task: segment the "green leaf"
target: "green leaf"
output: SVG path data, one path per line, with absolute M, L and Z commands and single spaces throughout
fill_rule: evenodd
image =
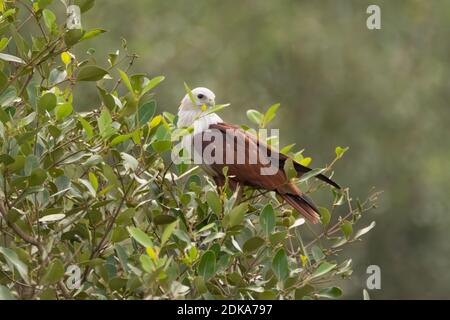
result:
M 321 222 L 323 226 L 327 226 L 329 223 L 331 219 L 331 214 L 329 210 L 327 208 L 323 207 L 318 207 L 321 218 Z
M 49 79 L 50 84 L 55 85 L 61 82 L 65 79 L 67 75 L 67 71 L 63 68 L 57 67 L 50 72 Z
M 297 162 L 300 164 L 307 167 L 308 166 L 309 166 L 312 160 L 312 158 L 310 157 L 305 157 L 299 161 Z
M 80 7 L 81 14 L 89 10 L 94 6 L 95 2 L 95 0 L 75 0 L 74 4 Z
M 89 122 L 80 116 L 79 115 L 78 119 L 82 126 L 89 140 L 90 139 L 94 136 L 94 131 L 92 127 Z
M 196 105 L 196 101 L 193 95 L 191 90 L 188 86 L 186 82 L 184 82 L 184 86 L 185 90 L 189 97 L 193 105 Z
M 275 227 L 276 222 L 275 219 L 275 215 L 274 210 L 271 204 L 267 204 L 262 210 L 262 211 L 259 218 L 261 228 L 266 236 L 267 237 L 272 234 L 273 231 Z
M 162 116 L 160 115 L 158 115 L 154 117 L 153 118 L 148 124 L 149 128 L 151 129 L 157 126 L 161 123 L 162 119 Z
M 47 171 L 41 168 L 36 168 L 38 169 L 33 170 L 29 178 L 29 185 L 31 186 L 35 186 L 40 185 L 44 183 L 47 177 Z
M 332 246 L 332 248 L 336 248 L 341 246 L 347 243 L 348 241 L 349 240 L 344 237 L 339 237 L 335 239 L 334 240 Z
M 216 270 L 216 258 L 215 253 L 211 250 L 207 250 L 202 256 L 199 263 L 197 271 L 199 276 L 203 277 L 205 281 L 210 279 L 214 274 Z
M 338 287 L 328 287 L 330 288 L 326 288 L 319 290 L 319 291 L 316 295 L 320 298 L 325 298 L 334 299 L 339 298 L 342 294 L 342 290 Z
M 133 115 L 138 111 L 138 104 L 139 102 L 138 98 L 135 93 L 129 92 L 131 93 L 126 94 L 125 98 L 125 102 L 124 106 L 121 111 L 121 114 L 126 117 Z
M 59 259 L 54 259 L 50 264 L 45 273 L 41 281 L 41 283 L 45 285 L 52 284 L 56 283 L 63 278 L 65 272 L 63 262 Z
M 51 4 L 52 0 L 40 0 L 38 1 L 38 5 L 39 9 L 46 9 L 44 8 Z
M 190 237 L 188 233 L 181 229 L 175 229 L 173 232 L 173 233 L 176 237 L 182 241 L 187 243 L 188 244 L 192 243 Z
M 103 108 L 101 112 L 100 116 L 97 121 L 99 130 L 100 131 L 100 135 L 105 139 L 109 137 L 114 134 L 116 130 L 113 128 L 112 124 L 112 120 L 111 116 L 109 112 L 106 108 Z
M 71 29 L 67 31 L 66 32 L 64 36 L 64 40 L 66 44 L 69 48 L 78 43 L 83 36 L 84 34 L 84 30 L 78 29 Z
M 271 105 L 264 115 L 262 126 L 263 127 L 265 127 L 269 122 L 275 118 L 276 114 L 276 112 L 280 106 L 280 104 L 279 103 Z
M 202 114 L 202 118 L 203 117 L 210 114 L 215 113 L 216 113 L 221 110 L 231 105 L 229 104 L 217 104 L 210 108 L 204 113 Z
M 107 74 L 108 74 L 107 70 L 95 65 L 86 65 L 88 66 L 83 66 L 79 71 L 77 75 L 77 81 L 98 81 L 102 79 Z
M 320 277 L 324 275 L 333 270 L 336 266 L 336 264 L 332 264 L 328 262 L 324 261 L 326 262 L 322 262 L 318 267 L 313 273 L 311 276 L 311 279 Z
M 247 114 L 248 119 L 257 125 L 258 125 L 259 127 L 262 122 L 264 116 L 258 111 L 253 109 L 249 109 L 251 110 L 248 110 L 246 114 Z
M 16 300 L 16 299 L 12 294 L 8 288 L 6 286 L 0 285 L 0 300 Z
M 38 110 L 41 111 L 45 111 L 43 110 L 49 111 L 53 110 L 56 106 L 57 102 L 57 99 L 54 93 L 48 92 L 39 98 L 38 105 Z
M 36 116 L 36 112 L 29 113 L 26 117 L 19 119 L 17 127 L 24 127 L 30 124 L 35 120 Z
M 44 223 L 50 223 L 58 221 L 63 219 L 67 216 L 65 214 L 59 213 L 60 214 L 56 213 L 58 214 L 50 214 L 46 215 L 39 219 L 39 222 Z
M 374 221 L 372 221 L 368 226 L 357 231 L 354 236 L 354 239 L 357 239 L 363 235 L 367 233 L 376 226 L 376 222 Z
M 175 228 L 178 224 L 178 220 L 176 221 L 175 221 L 166 226 L 161 237 L 161 248 L 165 244 L 172 234 Z
M 322 250 L 319 246 L 316 245 L 312 247 L 311 252 L 315 261 L 318 262 L 322 260 L 326 257 Z
M 352 223 L 350 221 L 344 220 L 340 226 L 340 228 L 344 235 L 346 239 L 349 239 L 353 231 Z
M 281 281 L 286 279 L 289 275 L 288 260 L 284 249 L 280 248 L 275 255 L 272 261 L 272 269 L 274 272 L 277 278 Z
M 306 285 L 295 290 L 294 296 L 296 300 L 300 300 L 314 292 L 314 290 L 315 290 L 313 286 L 306 284 L 308 285 Z
M 283 241 L 287 238 L 287 231 L 281 231 L 277 232 L 274 232 L 269 235 L 269 239 L 271 243 L 271 244 L 275 245 Z
M 154 150 L 159 153 L 162 153 L 166 151 L 171 149 L 172 145 L 172 142 L 169 140 L 157 140 L 159 141 L 154 141 L 151 145 Z
M 143 88 L 141 94 L 141 96 L 155 87 L 166 78 L 163 76 L 159 76 L 152 78 Z
M 119 69 L 117 69 L 122 80 L 122 81 L 128 89 L 133 95 L 135 94 L 134 90 L 132 86 L 129 78 L 127 74 L 123 71 Z
M 154 266 L 154 264 L 150 256 L 146 255 L 141 255 L 139 259 L 141 263 L 142 267 L 146 272 L 150 272 L 153 270 Z
M 132 134 L 127 134 L 125 135 L 120 135 L 115 137 L 111 142 L 111 146 L 113 146 L 128 140 L 132 137 Z
M 213 212 L 217 215 L 219 215 L 222 211 L 222 205 L 219 197 L 216 192 L 212 191 L 208 191 L 206 194 L 206 199 L 209 206 Z
M 244 219 L 246 211 L 247 211 L 248 204 L 246 203 L 242 203 L 232 209 L 224 218 L 225 225 L 229 228 L 231 228 L 235 226 L 240 224 Z
M 42 12 L 44 22 L 46 26 L 49 31 L 53 31 L 55 29 L 56 25 L 56 17 L 54 13 L 51 10 L 45 9 Z
M 73 108 L 71 103 L 68 102 L 68 103 L 61 104 L 57 106 L 56 107 L 55 113 L 56 117 L 57 120 L 61 120 L 68 116 L 73 112 Z
M 114 109 L 116 105 L 121 109 L 123 106 L 121 101 L 116 97 L 111 94 L 110 94 L 104 89 L 99 86 L 97 86 L 98 91 L 103 103 L 109 110 L 113 110 L 113 107 Z
M 258 249 L 265 243 L 264 239 L 263 239 L 259 237 L 254 237 L 249 239 L 244 243 L 243 248 L 244 252 L 249 253 L 254 251 Z
M 127 227 L 127 230 L 132 237 L 139 243 L 145 247 L 153 247 L 153 243 L 150 237 L 144 232 L 138 228 L 134 227 Z
M 285 154 L 287 154 L 296 144 L 294 143 L 292 144 L 290 144 L 284 147 L 280 150 L 280 153 Z
M 300 177 L 299 181 L 302 182 L 309 180 L 311 178 L 323 173 L 326 169 L 324 168 L 315 168 L 317 169 L 312 169 L 312 170 L 304 174 Z
M 346 151 L 349 150 L 349 147 L 341 148 L 343 147 L 337 146 L 335 150 L 335 151 L 337 158 L 341 158 Z
M 27 283 L 29 283 L 28 270 L 28 268 L 26 264 L 20 260 L 16 252 L 8 248 L 0 247 L 0 253 L 4 256 L 6 260 L 9 265 L 14 267 L 18 272 L 23 280 Z
M 128 265 L 128 255 L 125 249 L 125 248 L 118 244 L 115 244 L 114 248 L 117 253 L 117 256 L 121 265 L 121 266 L 124 270 L 124 271 L 128 273 L 130 270 L 129 266 Z
M 169 224 L 175 221 L 176 219 L 175 217 L 168 215 L 159 215 L 153 218 L 153 222 L 157 225 L 162 225 Z
M 140 127 L 147 124 L 153 116 L 156 110 L 156 100 L 152 100 L 147 102 L 140 106 L 139 111 L 138 109 L 139 123 Z
M 141 145 L 142 131 L 139 129 L 135 129 L 137 130 L 134 130 L 131 134 L 132 139 L 135 144 L 137 145 Z
M 25 163 L 25 157 L 20 155 L 19 155 L 14 158 L 14 163 L 8 165 L 8 169 L 12 171 L 13 172 L 15 172 L 22 169 Z
M 3 107 L 11 106 L 13 103 L 17 98 L 16 91 L 14 87 L 12 86 L 7 87 L 9 88 L 4 89 L 4 91 L 0 96 L 0 105 Z M 10 114 L 6 114 L 1 117 L 6 119 L 2 121 L 8 121 L 9 119 L 14 113 Z M 5 112 L 2 107 L 0 109 L 4 112 Z
M 93 172 L 89 172 L 88 176 L 89 178 L 89 180 L 91 184 L 95 191 L 99 190 L 98 189 L 98 185 L 99 186 L 98 180 L 96 176 Z
M 334 196 L 334 200 L 333 205 L 335 206 L 339 206 L 345 203 L 346 195 L 344 192 L 337 192 L 334 190 L 333 189 Z
M 6 61 L 10 62 L 14 62 L 22 64 L 25 64 L 25 61 L 20 58 L 9 54 L 1 53 L 0 54 L 0 59 Z
M 25 160 L 24 172 L 27 176 L 31 175 L 32 171 L 37 168 L 39 168 L 39 158 L 36 156 L 32 154 L 31 154 L 27 156 Z
M 3 1 L 1 2 L 2 6 L 2 20 L 6 19 L 8 17 L 12 16 L 16 13 L 16 9 L 15 8 L 11 8 L 6 10 L 4 10 L 4 4 L 3 4 L 4 2 Z
M 285 161 L 284 167 L 284 171 L 288 179 L 289 181 L 297 176 L 297 172 L 293 164 L 293 160 L 289 158 Z
M 128 170 L 135 172 L 137 168 L 139 164 L 139 163 L 134 157 L 124 152 L 120 153 L 120 154 L 123 160 L 123 164 L 127 171 Z
M 8 78 L 0 69 L 0 92 L 3 92 L 4 88 L 5 90 L 8 84 Z
M 292 229 L 302 225 L 305 223 L 305 219 L 303 218 L 299 218 L 295 220 L 293 224 L 289 226 L 289 229 Z
M 128 238 L 128 234 L 125 228 L 123 227 L 118 226 L 113 229 L 111 237 L 111 241 L 114 243 L 118 243 Z
M 11 164 L 15 162 L 14 158 L 6 154 L 2 154 L 1 156 L 0 154 L 0 163 L 2 163 L 6 165 L 6 166 Z
M 80 41 L 83 41 L 94 37 L 106 32 L 106 30 L 98 28 L 94 28 L 96 29 L 93 29 L 84 33 L 85 34 L 81 37 Z
M 231 237 L 231 242 L 234 247 L 240 252 L 242 253 L 243 252 L 240 246 L 240 244 L 236 241 L 234 237 Z
M 8 45 L 9 41 L 9 39 L 5 37 L 3 37 L 0 41 L 0 51 L 1 51 Z

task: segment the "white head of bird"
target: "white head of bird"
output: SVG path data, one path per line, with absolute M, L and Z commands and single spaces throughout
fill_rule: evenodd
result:
M 205 126 L 215 123 L 221 122 L 221 119 L 214 113 L 207 114 L 204 116 L 201 114 L 208 110 L 203 107 L 209 108 L 215 105 L 215 94 L 210 89 L 203 87 L 198 87 L 190 91 L 192 95 L 191 97 L 189 93 L 185 95 L 181 102 L 179 109 L 178 116 L 178 127 L 188 127 L 194 124 L 194 129 L 201 129 L 197 127 L 201 125 L 203 131 Z
M 181 101 L 180 110 L 188 111 L 199 110 L 204 105 L 211 108 L 215 103 L 215 95 L 210 89 L 202 87 L 198 87 L 191 91 L 192 97 L 187 93 Z

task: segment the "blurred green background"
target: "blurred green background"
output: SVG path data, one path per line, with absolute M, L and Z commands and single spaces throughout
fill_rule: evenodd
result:
M 337 181 L 351 188 L 354 197 L 364 198 L 372 186 L 384 191 L 378 209 L 365 218 L 365 224 L 375 219 L 378 225 L 346 255 L 354 256 L 355 270 L 351 280 L 344 283 L 345 297 L 361 299 L 367 276 L 366 267 L 375 264 L 381 266 L 381 290 L 369 291 L 372 298 L 450 298 L 450 214 L 450 127 L 450 1 L 363 1 L 288 1 L 152 0 L 115 1 L 97 0 L 96 9 L 88 12 L 82 21 L 85 28 L 102 27 L 110 31 L 97 39 L 95 56 L 102 57 L 120 47 L 120 36 L 127 39 L 130 50 L 141 55 L 133 67 L 136 72 L 146 72 L 153 76 L 163 74 L 167 79 L 157 90 L 158 110 L 175 112 L 184 93 L 183 81 L 192 87 L 205 86 L 215 91 L 219 103 L 229 102 L 233 105 L 221 114 L 229 122 L 246 123 L 245 110 L 249 108 L 264 110 L 273 103 L 280 102 L 282 106 L 273 127 L 279 127 L 282 144 L 297 142 L 297 149 L 306 148 L 306 155 L 313 157 L 312 167 L 321 167 L 332 159 L 335 145 L 350 146 L 350 150 L 337 166 Z M 381 8 L 382 30 L 368 30 L 366 26 L 368 4 L 378 4 Z M 95 92 L 78 92 L 87 102 L 98 98 Z M 79 105 L 78 109 L 87 109 L 90 105 Z M 79 53 L 89 48 L 89 41 Z

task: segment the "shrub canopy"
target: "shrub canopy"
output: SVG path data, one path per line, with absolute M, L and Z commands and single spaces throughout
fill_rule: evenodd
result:
M 167 155 L 183 133 L 176 128 L 176 116 L 158 109 L 153 90 L 165 77 L 129 72 L 137 56 L 129 52 L 125 40 L 120 49 L 100 59 L 89 53 L 82 57 L 73 55 L 73 47 L 83 41 L 90 41 L 95 48 L 95 37 L 103 33 L 102 29 L 84 30 L 67 22 L 64 15 L 57 14 L 64 5 L 50 0 L 28 1 L 0 1 L 0 169 L 0 299 L 101 299 L 184 298 L 277 299 L 336 298 L 342 294 L 337 280 L 351 276 L 352 261 L 345 253 L 345 249 L 373 227 L 374 222 L 361 229 L 355 225 L 364 213 L 375 205 L 377 193 L 371 193 L 365 201 L 351 199 L 348 188 L 338 192 L 316 181 L 313 175 L 330 170 L 349 148 L 336 147 L 334 158 L 328 165 L 300 178 L 293 178 L 307 193 L 320 193 L 326 204 L 321 206 L 321 226 L 311 226 L 273 194 L 247 188 L 240 199 L 226 187 L 219 189 L 196 166 L 172 165 Z M 97 88 L 101 103 L 90 107 L 90 112 L 78 113 L 73 92 L 83 82 Z M 268 127 L 280 105 L 273 105 L 264 113 L 251 109 L 246 114 L 256 127 Z M 281 151 L 307 166 L 312 159 L 290 145 Z M 94 0 L 75 1 L 83 13 L 92 8 Z M 32 34 L 23 31 L 26 27 L 32 28 Z

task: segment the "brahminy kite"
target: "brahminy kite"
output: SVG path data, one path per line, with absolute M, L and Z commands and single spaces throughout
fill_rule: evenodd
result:
M 194 89 L 183 98 L 179 109 L 177 126 L 180 128 L 193 127 L 193 131 L 183 137 L 182 144 L 183 148 L 193 150 L 203 158 L 202 167 L 214 180 L 217 186 L 223 186 L 225 179 L 223 167 L 228 167 L 227 174 L 230 188 L 234 190 L 240 187 L 247 186 L 275 192 L 312 223 L 317 223 L 320 218 L 319 211 L 311 199 L 305 194 L 293 183 L 288 179 L 284 169 L 285 164 L 289 157 L 279 152 L 266 143 L 260 140 L 257 136 L 238 126 L 226 123 L 215 113 L 207 110 L 215 105 L 215 94 L 207 88 L 200 87 Z M 312 170 L 291 159 L 293 167 L 299 176 Z M 315 177 L 327 183 L 336 188 L 340 189 L 339 185 L 323 174 L 319 174 Z M 207 149 L 212 150 L 207 160 L 204 153 Z

